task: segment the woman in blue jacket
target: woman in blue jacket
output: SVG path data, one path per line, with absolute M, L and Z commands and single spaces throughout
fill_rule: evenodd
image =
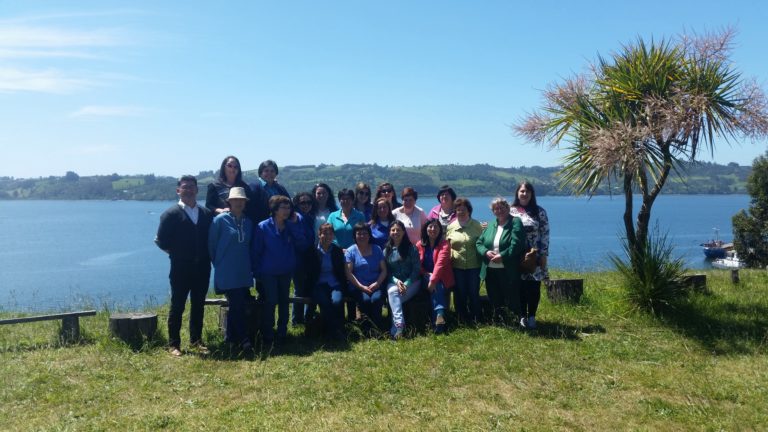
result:
M 227 199 L 228 209 L 215 217 L 209 231 L 209 251 L 214 267 L 214 288 L 217 293 L 224 293 L 230 306 L 227 318 L 226 339 L 230 344 L 238 345 L 245 350 L 252 349 L 252 342 L 246 337 L 246 307 L 253 282 L 249 250 L 253 228 L 252 221 L 244 215 L 247 200 L 246 191 L 243 187 L 231 187 Z
M 308 245 L 304 232 L 304 228 L 300 225 L 297 214 L 292 215 L 292 206 L 289 198 L 282 195 L 274 195 L 269 201 L 271 217 L 261 222 L 254 231 L 252 246 L 252 264 L 254 276 L 262 281 L 263 289 L 262 337 L 265 344 L 280 343 L 285 339 L 287 332 L 290 281 L 297 262 L 297 250 L 304 250 Z M 275 339 L 274 323 L 275 319 L 275 305 L 278 309 L 277 336 Z

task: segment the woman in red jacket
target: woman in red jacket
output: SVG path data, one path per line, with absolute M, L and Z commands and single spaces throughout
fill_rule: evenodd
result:
M 450 244 L 444 237 L 443 227 L 438 219 L 431 219 L 423 225 L 421 231 L 421 241 L 417 243 L 421 264 L 421 272 L 425 279 L 422 284 L 430 294 L 433 307 L 433 315 L 436 335 L 444 332 L 446 323 L 445 316 L 447 306 L 446 301 L 446 290 L 454 286 L 454 279 L 451 262 L 451 252 Z

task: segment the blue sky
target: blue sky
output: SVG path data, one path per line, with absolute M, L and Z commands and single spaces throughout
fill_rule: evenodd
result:
M 99 1 L 56 2 L 52 1 L 0 1 L 0 176 L 29 177 L 61 175 L 70 170 L 82 175 L 119 173 L 173 175 L 217 168 L 224 155 L 237 154 L 245 169 L 255 169 L 262 160 L 273 159 L 280 165 L 362 163 L 397 165 L 490 163 L 499 166 L 557 165 L 564 152 L 544 150 L 513 135 L 508 127 L 541 103 L 540 93 L 548 84 L 582 71 L 598 53 L 605 55 L 640 36 L 662 38 L 688 31 L 702 32 L 732 26 L 738 31 L 733 57 L 739 71 L 768 88 L 768 60 L 764 46 L 768 39 L 768 7 L 763 1 L 658 1 L 632 2 L 602 1 L 556 2 L 472 1 L 138 1 L 123 2 Z M 747 165 L 766 150 L 766 142 L 720 143 L 714 161 Z

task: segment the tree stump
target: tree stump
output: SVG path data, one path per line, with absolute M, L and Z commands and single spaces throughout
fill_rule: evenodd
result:
M 740 282 L 739 271 L 738 269 L 732 269 L 731 272 L 731 280 L 733 284 L 737 284 Z
M 554 279 L 552 280 L 545 280 L 544 283 L 547 289 L 547 296 L 550 301 L 554 303 L 567 302 L 578 302 L 583 292 L 583 279 Z
M 109 323 L 109 329 L 112 334 L 129 343 L 141 342 L 145 339 L 151 339 L 154 335 L 157 329 L 157 314 L 151 313 L 115 313 L 110 316 Z
M 707 287 L 706 278 L 706 274 L 692 274 L 683 276 L 682 284 L 685 289 L 690 290 L 696 292 L 705 292 Z

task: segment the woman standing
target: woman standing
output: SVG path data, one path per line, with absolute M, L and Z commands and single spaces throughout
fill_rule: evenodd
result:
M 338 194 L 339 203 L 341 208 L 328 216 L 327 222 L 331 224 L 334 230 L 335 239 L 334 242 L 344 250 L 354 244 L 355 240 L 353 236 L 353 227 L 358 223 L 365 223 L 365 216 L 360 212 L 354 208 L 355 193 L 352 190 L 344 188 Z
M 216 293 L 225 294 L 229 304 L 229 311 L 227 316 L 226 341 L 233 345 L 238 345 L 244 350 L 252 350 L 252 343 L 246 335 L 246 309 L 250 295 L 250 289 L 253 285 L 249 248 L 253 229 L 252 221 L 244 215 L 247 200 L 246 191 L 243 187 L 231 187 L 227 198 L 228 208 L 215 217 L 209 231 L 208 246 L 214 269 L 214 288 Z
M 509 204 L 504 198 L 498 197 L 492 200 L 490 207 L 496 219 L 489 223 L 476 242 L 477 249 L 483 260 L 481 265 L 480 278 L 485 280 L 487 293 L 494 310 L 494 318 L 504 320 L 505 314 L 511 314 L 515 320 L 520 314 L 519 302 L 520 298 L 520 276 L 518 268 L 521 260 L 525 245 L 524 231 L 520 219 L 511 217 Z
M 396 196 L 394 186 L 388 182 L 384 182 L 379 184 L 375 195 L 376 201 L 380 198 L 384 198 L 388 200 L 393 210 L 394 209 L 400 207 L 401 205 L 398 201 Z
M 254 275 L 261 280 L 263 287 L 262 337 L 265 345 L 282 343 L 287 334 L 288 312 L 289 306 L 288 301 L 289 295 L 290 281 L 296 265 L 296 251 L 304 249 L 307 245 L 303 229 L 298 222 L 298 218 L 295 213 L 291 219 L 292 206 L 289 198 L 282 195 L 277 195 L 270 198 L 269 205 L 272 216 L 258 224 L 254 232 L 251 253 Z M 277 338 L 275 338 L 275 306 L 278 306 Z
M 240 163 L 237 157 L 231 155 L 224 158 L 221 164 L 216 180 L 208 185 L 205 207 L 214 212 L 214 217 L 219 214 L 229 211 L 229 206 L 228 201 L 229 192 L 232 187 L 240 187 L 244 189 L 246 196 L 250 198 L 251 190 L 249 186 L 243 181 L 241 167 Z M 246 203 L 246 212 L 250 217 L 251 207 L 251 203 Z
M 373 210 L 373 206 L 371 202 L 371 192 L 370 188 L 366 183 L 362 182 L 358 182 L 355 188 L 355 195 L 354 208 L 364 214 L 365 218 L 365 222 L 369 222 L 371 219 Z
M 326 223 L 321 225 L 317 235 L 319 240 L 316 248 L 312 248 L 312 255 L 308 267 L 308 278 L 313 288 L 313 301 L 320 306 L 320 311 L 325 325 L 326 335 L 335 340 L 344 340 L 343 327 L 343 303 L 344 289 L 347 284 L 344 253 L 334 242 L 334 231 L 330 224 Z
M 306 241 L 307 248 L 301 250 L 297 250 L 297 262 L 293 277 L 294 297 L 312 297 L 312 286 L 309 282 L 307 272 L 308 266 L 314 254 L 315 237 L 314 226 L 314 200 L 312 196 L 309 192 L 298 192 L 293 199 L 293 204 L 298 214 L 298 223 L 302 227 Z M 300 303 L 294 303 L 291 318 L 292 325 L 304 324 L 314 311 L 314 305 L 304 305 Z
M 322 224 L 327 222 L 328 216 L 333 212 L 338 210 L 331 187 L 324 183 L 318 183 L 313 188 L 311 192 L 315 199 L 315 207 L 314 211 L 315 221 L 314 232 L 317 232 L 319 228 Z
M 439 221 L 434 219 L 426 222 L 422 227 L 421 238 L 417 246 L 420 257 L 421 267 L 421 272 L 424 278 L 424 284 L 430 295 L 432 302 L 435 333 L 440 334 L 444 332 L 446 323 L 445 314 L 447 305 L 446 298 L 447 290 L 454 286 L 454 279 L 451 264 L 451 248 L 449 242 L 444 239 L 443 228 Z
M 418 293 L 420 285 L 420 263 L 418 251 L 411 243 L 406 234 L 405 226 L 399 221 L 394 221 L 390 228 L 389 238 L 384 251 L 387 270 L 387 294 L 392 314 L 392 326 L 390 332 L 392 339 L 398 339 L 402 336 L 405 326 L 405 321 L 403 311 L 403 304 L 412 298 Z
M 392 213 L 396 219 L 403 222 L 410 240 L 414 244 L 418 243 L 421 237 L 421 229 L 427 220 L 425 212 L 419 207 L 415 205 L 418 198 L 418 194 L 412 187 L 407 187 L 402 190 L 401 197 L 403 201 L 403 206 L 394 209 Z
M 453 202 L 457 219 L 448 225 L 446 239 L 450 242 L 452 266 L 455 280 L 454 299 L 459 320 L 466 322 L 476 322 L 480 316 L 480 302 L 479 298 L 481 258 L 477 250 L 476 243 L 483 230 L 481 223 L 472 218 L 473 207 L 468 199 L 460 197 Z
M 437 199 L 439 204 L 431 209 L 428 215 L 428 219 L 438 219 L 445 228 L 456 219 L 455 203 L 456 197 L 455 191 L 449 185 L 443 185 L 437 193 Z
M 376 203 L 375 210 L 369 223 L 372 233 L 372 242 L 383 249 L 387 242 L 389 235 L 389 229 L 394 219 L 390 202 L 384 198 L 377 198 Z
M 541 207 L 537 205 L 536 195 L 533 185 L 527 181 L 523 181 L 517 187 L 511 212 L 511 216 L 519 218 L 522 222 L 525 231 L 526 241 L 526 252 L 532 249 L 536 249 L 537 257 L 537 266 L 533 273 L 522 273 L 521 282 L 520 298 L 522 314 L 520 324 L 527 328 L 536 328 L 536 321 L 535 317 L 540 299 L 540 287 L 541 281 L 549 278 L 547 264 L 550 228 L 546 211 Z
M 371 320 L 364 323 L 364 331 L 369 329 L 372 322 L 376 327 L 382 322 L 382 308 L 384 300 L 383 286 L 387 273 L 383 252 L 379 247 L 371 243 L 371 237 L 370 226 L 360 221 L 353 227 L 353 235 L 356 243 L 345 250 L 346 274 L 349 283 L 350 295 L 355 298 L 362 313 L 366 315 Z

